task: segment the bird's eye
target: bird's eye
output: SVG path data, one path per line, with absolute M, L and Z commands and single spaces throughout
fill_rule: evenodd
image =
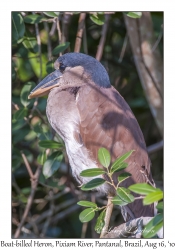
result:
M 65 69 L 67 67 L 62 63 L 60 63 L 59 68 L 62 73 Z

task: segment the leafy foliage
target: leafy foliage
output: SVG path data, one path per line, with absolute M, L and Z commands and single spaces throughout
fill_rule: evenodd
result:
M 78 205 L 88 207 L 96 208 L 98 206 L 93 202 L 85 201 L 81 201 L 77 203 Z
M 97 188 L 99 186 L 100 186 L 105 183 L 105 180 L 101 178 L 96 178 L 94 179 L 89 182 L 85 184 L 80 188 L 84 191 L 86 191 L 91 190 Z
M 146 238 L 151 238 L 155 236 L 158 231 L 162 228 L 163 224 L 163 214 L 159 214 L 155 216 L 145 227 L 143 233 L 143 237 Z
M 63 147 L 64 145 L 61 143 L 51 140 L 43 140 L 38 143 L 38 144 L 40 147 L 54 149 L 59 149 Z
M 113 172 L 117 172 L 127 167 L 129 165 L 123 162 L 132 154 L 134 150 L 132 150 L 128 152 L 120 157 L 112 164 L 111 169 L 112 174 Z
M 132 18 L 140 18 L 142 16 L 142 12 L 128 12 L 127 15 L 128 16 Z
M 23 19 L 20 13 L 18 12 L 12 12 L 12 43 L 13 45 L 17 44 L 20 39 L 23 38 L 25 31 L 25 27 Z
M 83 170 L 80 175 L 80 176 L 85 177 L 92 177 L 100 175 L 105 173 L 107 172 L 102 169 L 98 168 L 93 168 L 91 169 Z
M 57 46 L 53 49 L 52 54 L 53 56 L 57 55 L 58 57 L 59 53 L 60 53 L 66 50 L 70 45 L 70 43 L 68 42 L 61 44 Z
M 85 184 L 80 188 L 85 191 L 91 190 L 105 183 L 105 182 L 109 185 L 113 186 L 116 190 L 117 195 L 111 200 L 114 205 L 124 206 L 130 203 L 134 202 L 135 198 L 131 193 L 131 191 L 141 194 L 146 196 L 141 198 L 143 198 L 143 205 L 148 205 L 160 200 L 163 198 L 163 193 L 161 190 L 149 185 L 145 183 L 140 183 L 131 185 L 127 188 L 119 186 L 123 182 L 127 179 L 131 177 L 131 173 L 125 172 L 121 173 L 118 177 L 118 183 L 116 187 L 112 179 L 112 176 L 114 172 L 123 170 L 129 165 L 124 161 L 128 159 L 134 151 L 134 149 L 126 153 L 121 156 L 112 164 L 111 169 L 108 169 L 110 165 L 110 161 L 111 159 L 110 154 L 108 150 L 104 148 L 100 148 L 98 152 L 98 157 L 99 161 L 106 170 L 98 169 L 88 169 L 81 172 L 79 176 L 88 177 L 94 177 L 105 173 L 109 177 L 110 181 L 105 181 L 105 179 L 99 178 L 95 178 L 86 184 Z M 99 216 L 98 216 L 94 230 L 98 233 L 102 233 L 101 232 L 104 226 L 105 213 L 106 207 L 99 208 L 96 203 L 87 201 L 81 201 L 76 204 L 81 205 L 79 206 L 91 207 L 91 209 L 86 209 L 82 212 L 81 212 L 79 217 L 81 222 L 85 222 L 89 221 L 93 219 L 96 211 L 103 209 Z M 159 230 L 160 230 L 163 225 L 163 214 L 160 213 L 153 218 L 144 228 L 143 237 L 145 238 L 154 237 Z M 163 212 L 163 205 L 164 204 L 160 203 L 156 206 L 159 212 Z M 120 167 L 126 163 L 125 167 Z
M 104 148 L 100 148 L 98 152 L 98 157 L 99 161 L 103 167 L 104 166 L 106 168 L 108 168 L 110 164 L 110 159 L 111 161 L 110 156 L 110 154 L 108 150 Z
M 130 190 L 136 193 L 146 195 L 156 191 L 156 187 L 155 189 L 154 187 L 149 185 L 150 184 L 144 183 L 137 183 L 139 184 L 134 184 L 129 187 Z
M 96 14 L 92 14 L 91 13 L 90 18 L 95 24 L 99 25 L 103 25 L 104 23 L 105 17 L 104 19 L 104 14 L 100 14 L 94 13 Z
M 94 228 L 97 233 L 100 234 L 105 224 L 104 220 L 105 218 L 105 212 L 107 211 L 103 210 L 98 217 L 96 223 L 95 228 Z
M 117 193 L 120 198 L 124 201 L 128 203 L 130 203 L 134 201 L 134 196 L 129 193 L 131 192 L 127 189 L 123 187 L 119 187 L 117 190 Z
M 84 210 L 80 213 L 79 217 L 80 221 L 84 223 L 85 222 L 87 222 L 93 219 L 95 215 L 94 209 L 92 208 L 88 208 Z
M 49 178 L 50 177 L 57 171 L 60 166 L 61 162 L 63 158 L 63 155 L 58 152 L 55 152 L 51 154 L 44 163 L 43 168 L 43 173 L 45 177 L 45 178 Z

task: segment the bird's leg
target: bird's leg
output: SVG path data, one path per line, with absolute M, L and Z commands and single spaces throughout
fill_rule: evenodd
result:
M 109 225 L 112 212 L 113 208 L 113 204 L 111 200 L 112 200 L 113 197 L 109 197 L 108 195 L 108 199 L 106 212 L 104 222 L 105 220 L 105 224 L 101 232 L 100 238 L 103 238 L 108 232 Z

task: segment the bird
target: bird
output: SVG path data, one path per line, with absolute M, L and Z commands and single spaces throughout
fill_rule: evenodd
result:
M 103 65 L 94 58 L 89 55 L 81 53 L 70 52 L 64 54 L 57 59 L 54 64 L 55 71 L 46 76 L 30 93 L 29 98 L 33 98 L 48 95 L 46 111 L 48 120 L 51 126 L 64 141 L 72 173 L 80 185 L 90 182 L 91 178 L 79 176 L 83 170 L 93 168 L 103 168 L 98 159 L 98 150 L 102 147 L 107 149 L 111 155 L 111 162 L 114 162 L 118 157 L 131 150 L 135 150 L 126 161 L 128 164 L 127 170 L 132 176 L 123 182 L 123 186 L 127 188 L 129 186 L 136 183 L 150 183 L 154 185 L 150 167 L 151 163 L 147 151 L 143 134 L 135 117 L 128 104 L 116 89 L 111 85 L 108 73 Z M 154 216 L 154 208 L 153 204 L 144 206 L 141 199 L 136 199 L 134 202 L 122 207 L 122 214 L 125 221 L 143 216 Z M 102 186 L 97 187 L 97 191 L 110 197 L 116 196 L 115 189 L 105 182 Z M 117 184 L 117 173 L 113 178 L 115 184 Z M 105 175 L 101 178 L 107 178 Z

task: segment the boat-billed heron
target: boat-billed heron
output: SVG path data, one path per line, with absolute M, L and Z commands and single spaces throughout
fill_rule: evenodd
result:
M 68 53 L 59 57 L 54 63 L 55 71 L 44 78 L 30 93 L 29 98 L 32 98 L 48 94 L 47 106 L 46 111 L 49 122 L 54 129 L 64 141 L 67 153 L 72 170 L 72 174 L 80 184 L 84 184 L 90 181 L 90 178 L 80 176 L 81 171 L 90 168 L 102 168 L 98 160 L 98 150 L 102 147 L 108 149 L 111 155 L 112 162 L 118 157 L 131 150 L 135 150 L 127 160 L 128 164 L 127 170 L 132 176 L 124 181 L 124 186 L 127 187 L 135 183 L 153 182 L 150 169 L 150 161 L 142 132 L 136 119 L 130 108 L 124 99 L 115 88 L 111 86 L 108 74 L 102 64 L 92 57 L 81 53 Z M 142 200 L 136 199 L 135 201 L 122 208 L 122 213 L 126 221 L 132 218 L 137 218 L 143 216 L 154 216 L 154 210 L 153 205 L 143 206 Z M 111 197 L 116 195 L 114 190 L 110 185 L 105 183 L 97 188 L 97 190 Z M 117 184 L 117 177 L 114 176 L 114 183 Z

